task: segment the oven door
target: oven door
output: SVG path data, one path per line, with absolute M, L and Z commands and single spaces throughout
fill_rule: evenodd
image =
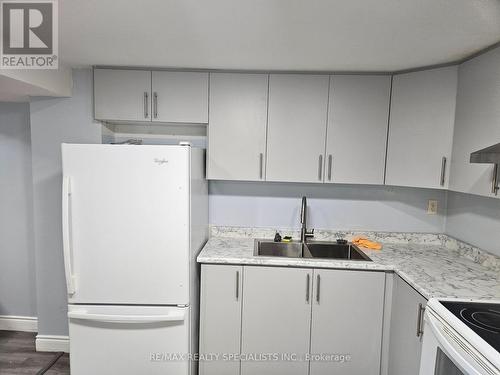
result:
M 423 343 L 420 370 L 419 375 L 496 375 L 499 373 L 487 363 L 483 361 L 479 357 L 477 352 L 466 342 L 453 332 L 454 331 L 430 311 L 426 311 L 425 318 L 425 333 Z

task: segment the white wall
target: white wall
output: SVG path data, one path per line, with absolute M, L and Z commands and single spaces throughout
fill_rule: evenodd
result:
M 448 205 L 445 232 L 450 235 L 463 241 L 500 256 L 500 200 L 498 199 L 478 196 L 453 192 L 448 192 Z
M 39 323 L 39 334 L 64 335 L 68 334 L 67 323 L 67 304 L 62 249 L 61 220 L 61 186 L 62 182 L 61 143 L 101 143 L 101 126 L 92 120 L 92 76 L 90 70 L 75 70 L 73 74 L 74 85 L 72 98 L 44 99 L 33 99 L 30 105 L 33 173 L 34 211 L 35 245 L 37 280 L 37 303 Z
M 300 228 L 299 215 L 302 195 L 307 195 L 309 209 L 308 226 L 315 228 L 372 230 L 377 231 L 418 232 L 428 232 L 441 233 L 444 229 L 444 219 L 446 195 L 443 191 L 435 190 L 374 186 L 265 183 L 248 183 L 213 181 L 209 184 L 210 200 L 210 223 L 214 225 L 274 227 Z M 438 200 L 438 215 L 426 215 L 427 202 L 430 198 Z
M 31 159 L 29 113 L 29 104 L 0 103 L 0 270 L 0 315 L 36 316 L 35 273 L 33 241 Z

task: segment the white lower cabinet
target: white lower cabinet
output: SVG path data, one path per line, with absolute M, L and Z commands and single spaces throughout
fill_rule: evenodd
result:
M 383 325 L 385 281 L 385 272 L 314 269 L 314 278 L 311 335 L 311 351 L 310 374 L 315 375 L 340 374 L 345 375 L 378 375 L 380 371 L 382 329 Z
M 243 299 L 242 330 L 242 352 L 241 375 L 253 375 L 257 374 L 268 375 L 275 374 L 304 375 L 308 373 L 309 361 L 298 357 L 305 356 L 309 352 L 311 307 L 311 290 L 312 270 L 295 268 L 259 267 L 244 267 L 244 277 L 245 283 Z M 297 360 L 284 358 L 288 355 L 297 355 Z
M 215 353 L 220 355 L 241 354 L 241 361 L 200 361 L 200 375 L 215 374 L 251 375 L 255 374 L 270 375 L 319 375 L 323 374 L 368 375 L 380 375 L 381 347 L 384 309 L 385 277 L 384 272 L 293 268 L 281 267 L 212 265 L 202 265 L 200 355 Z
M 417 292 L 402 279 L 396 275 L 393 290 L 393 294 L 391 318 L 390 333 L 389 356 L 389 375 L 418 375 L 422 347 L 423 311 L 428 301 Z
M 234 355 L 239 355 L 240 351 L 241 327 L 241 307 L 243 267 L 226 265 L 201 265 L 200 335 L 200 350 L 199 375 L 232 375 L 239 374 L 240 362 Z

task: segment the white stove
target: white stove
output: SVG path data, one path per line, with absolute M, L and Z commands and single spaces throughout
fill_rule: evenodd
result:
M 424 335 L 420 371 L 420 375 L 500 375 L 500 301 L 483 301 L 452 299 L 430 299 L 427 305 L 424 320 Z

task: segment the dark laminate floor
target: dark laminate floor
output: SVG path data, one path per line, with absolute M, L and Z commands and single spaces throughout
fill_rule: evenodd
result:
M 64 375 L 69 374 L 69 359 L 67 354 L 61 355 L 61 353 L 35 352 L 35 333 L 7 331 L 0 331 L 0 375 L 31 374 Z

